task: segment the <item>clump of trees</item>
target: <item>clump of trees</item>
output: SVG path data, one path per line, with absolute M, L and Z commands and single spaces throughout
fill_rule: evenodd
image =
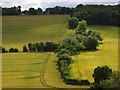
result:
M 84 20 L 82 19 L 86 20 L 89 25 L 113 25 L 120 26 L 120 23 L 118 23 L 120 16 L 120 12 L 119 14 L 118 8 L 120 8 L 120 4 L 116 5 L 86 5 L 80 4 L 78 5 L 74 8 L 65 7 L 57 6 L 56 6 L 52 8 L 46 8 L 46 10 L 44 11 L 40 8 L 36 9 L 32 8 L 29 8 L 29 10 L 26 10 L 21 12 L 21 6 L 15 7 L 16 6 L 9 8 L 2 8 L 2 15 L 22 15 L 20 14 L 29 15 L 34 15 L 49 14 L 62 14 L 66 15 L 67 14 L 71 15 L 71 17 L 76 17 L 76 18 L 80 20 L 78 21 Z
M 9 52 L 18 52 L 20 51 L 16 48 L 11 48 L 10 47 Z
M 87 24 L 85 20 L 81 20 L 83 21 L 79 22 L 75 30 L 75 34 L 66 38 L 61 42 L 60 43 L 58 46 L 57 50 L 58 52 L 62 50 L 63 49 L 64 51 L 64 49 L 68 51 L 71 55 L 79 53 L 81 50 L 96 50 L 98 45 L 101 44 L 101 43 L 103 39 L 103 38 L 100 33 L 96 32 L 97 31 L 87 30 Z M 71 18 L 70 19 L 71 21 Z M 69 24 L 69 21 L 68 22 Z
M 117 22 L 120 20 L 118 20 L 120 16 L 120 12 L 119 14 L 118 9 L 120 6 L 120 4 L 116 5 L 86 5 L 80 4 L 75 7 L 71 16 L 74 17 L 78 18 L 80 21 L 84 19 L 85 20 L 86 20 L 89 25 L 96 25 L 94 24 L 99 25 L 115 25 L 119 26 L 120 24 L 120 23 Z
M 63 40 L 63 41 L 58 44 L 58 47 L 56 51 L 58 53 L 57 58 L 58 56 L 58 60 L 57 63 L 60 74 L 62 78 L 66 83 L 71 84 L 85 85 L 89 85 L 90 84 L 88 80 L 84 80 L 78 81 L 80 80 L 74 80 L 70 78 L 70 70 L 69 66 L 72 62 L 73 60 L 71 59 L 71 55 L 73 55 L 77 54 L 82 50 L 96 50 L 98 45 L 100 44 L 100 41 L 101 43 L 103 39 L 100 33 L 90 30 L 87 30 L 87 24 L 85 20 L 80 21 L 82 22 L 78 22 L 78 24 L 75 29 L 75 34 L 71 36 L 67 37 L 64 39 Z M 77 19 L 73 17 L 68 21 L 68 24 L 71 20 L 72 19 Z M 67 25 L 75 26 L 74 25 L 74 23 L 70 24 Z
M 47 14 L 72 14 L 73 8 L 66 7 L 56 6 L 52 8 L 46 8 L 46 10 L 42 13 Z
M 89 90 L 109 90 L 114 89 L 115 90 L 119 90 L 120 86 L 120 72 L 116 71 L 113 72 L 112 69 L 107 66 L 98 67 L 100 66 L 96 67 L 96 69 L 95 67 L 93 76 L 94 80 L 94 87 L 90 87 L 92 88 Z
M 21 13 L 21 6 L 15 7 L 16 6 L 9 8 L 2 8 L 2 15 L 20 15 Z
M 6 48 L 0 46 L 0 53 L 7 53 L 8 51 L 7 52 Z
M 18 52 L 20 51 L 16 48 L 10 48 L 8 51 L 6 48 L 2 47 L 0 47 L 0 53 L 4 53 L 11 52 Z
M 26 51 L 33 52 L 54 52 L 57 48 L 58 44 L 54 42 L 40 42 L 36 43 L 30 43 L 28 44 L 28 48 L 25 46 L 23 46 L 23 52 L 28 52 Z

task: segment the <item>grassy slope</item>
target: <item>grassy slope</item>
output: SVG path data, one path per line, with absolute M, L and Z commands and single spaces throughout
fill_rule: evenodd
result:
M 59 41 L 66 36 L 72 33 L 72 31 L 68 31 L 66 28 L 66 23 L 69 17 L 68 15 L 44 15 L 42 16 L 3 16 L 3 23 L 2 21 L 3 27 L 3 46 L 8 48 L 12 47 L 16 47 L 20 49 L 22 49 L 22 46 L 30 42 L 45 41 Z
M 98 47 L 101 50 L 90 52 L 91 51 L 87 52 L 81 52 L 80 54 L 73 57 L 75 60 L 75 64 L 74 62 L 71 66 L 72 70 L 71 68 L 71 74 L 72 78 L 81 79 L 87 79 L 92 82 L 93 82 L 92 74 L 95 67 L 96 68 L 98 66 L 108 65 L 110 67 L 114 70 L 118 70 L 118 29 L 117 27 L 109 26 L 89 26 L 90 31 L 91 30 L 95 30 L 99 32 L 103 35 L 104 39 L 103 44 Z

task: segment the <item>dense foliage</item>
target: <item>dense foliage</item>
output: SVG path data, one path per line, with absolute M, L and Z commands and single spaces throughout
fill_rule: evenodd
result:
M 98 45 L 100 44 L 103 39 L 100 33 L 90 30 L 87 30 L 87 25 L 86 21 L 82 20 L 83 21 L 79 22 L 75 31 L 75 34 L 71 36 L 66 37 L 63 41 L 58 44 L 58 47 L 56 51 L 59 54 L 57 55 L 58 59 L 57 63 L 60 74 L 62 78 L 65 82 L 65 83 L 72 84 L 84 85 L 88 85 L 90 84 L 88 80 L 75 80 L 70 78 L 70 70 L 69 66 L 72 62 L 71 55 L 73 55 L 77 54 L 82 50 L 96 50 Z M 68 22 L 69 24 L 69 21 Z
M 92 24 L 92 25 L 96 24 L 101 25 L 120 25 L 120 23 L 117 22 L 120 20 L 118 20 L 120 17 L 120 11 L 119 13 L 118 8 L 120 7 L 120 3 L 119 5 L 84 5 L 80 4 L 76 6 L 71 16 L 73 16 L 79 19 L 80 21 L 84 19 L 85 20 L 86 20 L 88 24 Z
M 57 7 L 50 8 L 46 8 L 46 11 L 45 9 L 44 14 L 72 14 L 73 8 L 66 7 L 56 6 Z
M 23 48 L 23 52 L 28 52 L 28 50 L 26 46 L 24 44 Z
M 108 90 L 111 88 L 114 88 L 115 90 L 120 89 L 120 72 L 113 72 L 109 78 L 110 79 L 104 80 L 99 84 L 100 89 L 101 88 L 108 88 Z
M 0 46 L 0 53 L 7 53 L 8 52 L 5 48 Z
M 112 69 L 107 66 L 102 66 L 104 67 L 99 67 L 95 68 L 94 72 L 93 76 L 94 74 L 94 79 L 98 79 L 96 80 L 98 81 L 95 80 L 95 84 L 93 84 L 93 86 L 89 89 L 92 90 L 119 90 L 120 88 L 120 72 L 118 71 L 116 71 L 112 72 Z
M 76 18 L 75 17 L 71 17 L 68 22 L 68 28 L 71 29 L 75 29 L 78 25 L 79 20 Z
M 15 7 L 16 6 L 9 8 L 2 8 L 2 15 L 20 15 L 21 13 L 21 6 Z
M 30 43 L 28 44 L 28 48 L 29 52 L 54 52 L 57 48 L 58 44 L 54 42 L 39 42 L 37 43 Z
M 11 48 L 10 47 L 9 52 L 18 52 L 20 51 L 16 48 Z
M 105 66 L 99 67 L 98 65 L 98 67 L 94 69 L 94 75 L 93 73 L 94 82 L 98 84 L 102 82 L 104 80 L 109 79 L 109 77 L 112 73 L 112 69 L 107 66 Z

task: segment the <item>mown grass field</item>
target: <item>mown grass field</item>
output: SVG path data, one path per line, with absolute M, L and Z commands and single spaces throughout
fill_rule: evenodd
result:
M 72 31 L 68 31 L 66 27 L 66 22 L 68 21 L 69 17 L 68 15 L 42 15 L 40 16 L 3 16 L 2 25 L 3 23 L 2 27 L 3 29 L 2 34 L 3 46 L 8 48 L 13 47 L 15 47 L 21 50 L 23 46 L 24 45 L 28 44 L 30 42 L 48 41 L 57 41 L 57 42 L 61 40 L 66 36 L 72 33 Z
M 113 71 L 116 70 L 114 71 L 118 70 L 118 27 L 110 26 L 89 26 L 89 28 L 87 29 L 94 30 L 95 30 L 101 33 L 104 39 L 102 44 L 98 47 L 99 50 L 98 51 L 94 51 L 80 52 L 80 54 L 78 55 L 73 56 L 74 62 L 70 67 L 71 67 L 71 77 L 75 79 L 87 79 L 91 82 L 93 82 L 92 73 L 93 75 L 94 68 L 96 68 L 98 66 L 102 66 L 106 65 L 113 69 Z

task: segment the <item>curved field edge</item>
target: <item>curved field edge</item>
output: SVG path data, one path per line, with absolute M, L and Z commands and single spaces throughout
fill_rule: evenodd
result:
M 82 90 L 86 89 L 85 90 L 91 87 L 88 86 L 84 86 L 72 85 L 65 84 L 61 78 L 57 68 L 58 68 L 56 64 L 57 60 L 57 57 L 55 53 L 49 53 L 51 56 L 47 64 L 47 65 L 44 78 L 47 84 L 54 88 L 75 88 L 84 89 Z
M 5 88 L 28 88 L 26 87 L 31 88 L 43 88 L 41 87 L 45 88 L 47 86 L 42 85 L 42 83 L 40 81 L 40 75 L 42 72 L 43 66 L 45 62 L 48 57 L 47 53 L 6 53 L 8 54 L 3 54 L 2 57 L 3 57 L 2 64 L 3 62 L 2 69 L 2 87 Z
M 90 51 L 82 52 L 81 51 L 79 55 L 76 55 L 72 57 L 74 59 L 74 63 L 70 65 L 71 69 L 71 78 L 80 80 L 82 79 L 86 79 L 90 81 L 91 82 L 93 82 L 94 81 L 92 75 L 95 67 L 96 68 L 98 66 L 102 66 L 106 65 L 113 69 L 114 72 L 114 70 L 117 71 L 118 69 L 118 27 L 110 26 L 88 26 L 90 30 L 94 30 L 101 33 L 103 35 L 104 41 L 103 39 L 103 44 L 102 44 L 97 48 L 100 50 L 94 51 Z

